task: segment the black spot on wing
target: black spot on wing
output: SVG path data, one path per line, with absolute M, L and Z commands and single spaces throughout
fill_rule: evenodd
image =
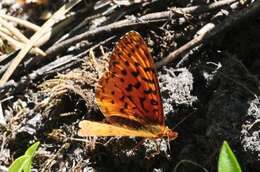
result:
M 139 71 L 132 71 L 131 73 L 133 77 L 137 77 L 139 75 Z
M 144 103 L 146 99 L 145 97 L 141 97 L 140 96 L 139 101 L 143 110 L 147 113 L 150 111 L 148 110 L 144 107 Z
M 129 52 L 128 51 L 127 55 L 129 58 L 133 55 Z
M 112 66 L 117 66 L 115 65 L 119 64 L 119 62 L 115 60 L 114 60 L 111 62 Z
M 151 99 L 150 102 L 152 105 L 158 105 L 158 101 L 157 101 L 153 99 Z
M 121 74 L 125 76 L 127 75 L 127 72 L 124 68 L 122 71 L 121 69 Z
M 139 67 L 140 65 L 140 63 L 136 62 L 134 64 L 135 67 Z
M 122 78 L 120 78 L 120 82 L 123 83 L 126 81 Z
M 128 61 L 126 61 L 123 63 L 127 66 L 129 66 L 130 65 Z
M 119 110 L 121 113 L 125 113 L 124 108 L 120 108 Z
M 117 50 L 115 50 L 119 53 L 116 54 L 121 58 L 122 54 L 123 55 L 121 51 Z
M 135 88 L 138 89 L 141 87 L 141 84 L 138 80 L 134 85 Z
M 133 89 L 133 85 L 131 83 L 129 84 L 128 85 L 125 89 L 127 92 L 131 92 Z
M 124 95 L 118 99 L 121 101 L 124 101 L 125 97 Z

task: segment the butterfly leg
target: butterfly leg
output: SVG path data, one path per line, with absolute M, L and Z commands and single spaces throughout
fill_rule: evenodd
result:
M 131 150 L 129 155 L 133 156 L 136 150 L 138 150 L 145 141 L 145 139 L 143 139 L 137 143 L 132 149 L 133 150 Z
M 151 159 L 160 154 L 160 144 L 158 144 L 154 139 L 153 141 L 156 146 L 156 148 L 155 152 L 153 152 L 148 156 L 145 158 L 150 159 Z
M 155 145 L 153 151 L 147 156 L 145 157 L 148 159 L 154 158 L 156 156 L 162 153 L 164 156 L 169 157 L 170 157 L 168 153 L 169 145 L 168 146 L 169 142 L 163 139 L 157 140 L 159 139 L 155 140 L 154 139 L 152 140 L 151 140 L 154 144 Z M 150 144 L 152 144 L 151 142 Z

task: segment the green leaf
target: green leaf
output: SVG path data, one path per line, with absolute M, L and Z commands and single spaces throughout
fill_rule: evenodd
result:
M 220 152 L 218 163 L 218 172 L 242 172 L 242 171 L 238 162 L 234 154 L 226 141 L 224 141 Z
M 32 161 L 35 154 L 37 150 L 40 143 L 41 142 L 37 142 L 35 143 L 26 150 L 25 154 L 17 158 L 10 166 L 8 170 L 8 172 L 22 172 L 22 171 L 26 172 L 30 172 L 32 167 Z
M 11 164 L 12 165 L 8 168 L 8 172 L 22 172 L 24 170 L 25 166 L 27 166 L 29 161 L 31 161 L 31 160 L 30 156 L 24 155 L 19 157 Z
M 40 143 L 41 142 L 37 142 L 35 143 L 26 150 L 25 155 L 32 156 L 34 156 L 37 150 Z

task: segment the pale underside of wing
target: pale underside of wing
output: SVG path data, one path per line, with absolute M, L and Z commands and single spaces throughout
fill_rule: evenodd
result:
M 102 136 L 106 137 L 107 136 L 130 136 L 139 137 L 150 138 L 154 138 L 159 137 L 153 133 L 150 132 L 145 130 L 137 130 L 129 128 L 130 129 L 103 123 L 96 122 L 92 121 L 84 120 L 79 123 L 80 131 L 79 129 L 78 135 L 84 137 L 93 136 L 98 136 L 96 137 Z

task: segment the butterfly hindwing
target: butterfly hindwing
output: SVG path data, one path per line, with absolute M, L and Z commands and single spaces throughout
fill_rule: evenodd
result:
M 78 133 L 81 136 L 105 136 L 134 136 L 139 137 L 152 138 L 156 137 L 156 135 L 148 131 L 141 130 L 137 130 L 121 127 L 116 126 L 104 123 L 90 121 L 84 120 L 79 123 L 79 127 L 81 128 Z

